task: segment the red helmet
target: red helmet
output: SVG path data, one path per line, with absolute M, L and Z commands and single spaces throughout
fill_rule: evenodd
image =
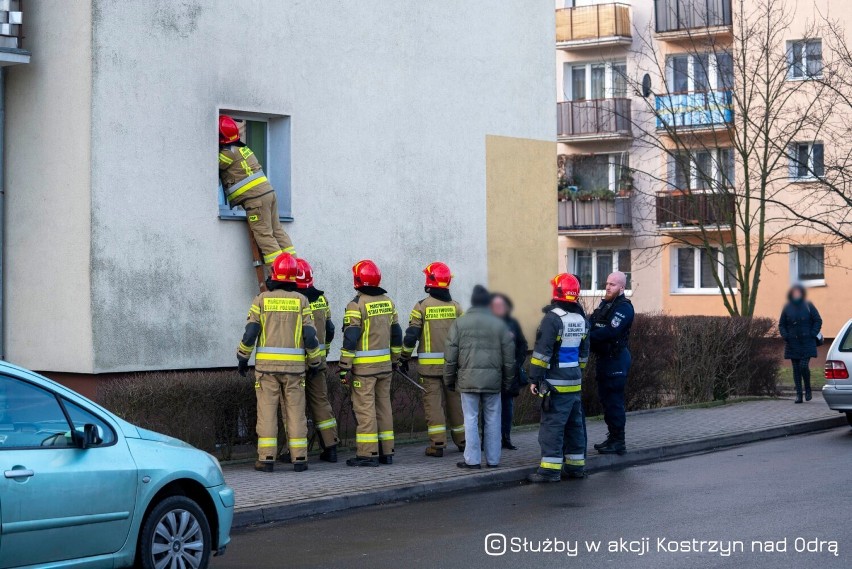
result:
M 423 271 L 426 276 L 425 286 L 430 288 L 445 289 L 449 288 L 453 276 L 448 266 L 441 262 L 434 262 L 427 266 Z
M 296 282 L 298 271 L 298 267 L 296 259 L 288 253 L 282 253 L 272 262 L 272 280 L 280 282 Z
M 552 287 L 552 296 L 553 300 L 571 302 L 576 303 L 580 295 L 580 284 L 578 279 L 573 275 L 566 273 L 561 273 L 552 279 L 551 283 Z
M 353 273 L 354 287 L 357 288 L 364 286 L 379 286 L 381 282 L 381 272 L 377 265 L 372 260 L 361 260 L 353 266 L 352 271 Z
M 313 276 L 312 268 L 308 262 L 301 258 L 296 258 L 297 268 L 296 283 L 299 288 L 308 288 L 312 286 L 314 281 Z
M 230 116 L 224 115 L 219 115 L 219 140 L 220 144 L 230 144 L 240 140 L 239 128 L 235 121 Z

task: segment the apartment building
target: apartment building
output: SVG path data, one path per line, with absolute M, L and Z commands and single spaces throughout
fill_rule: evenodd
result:
M 558 165 L 560 176 L 558 200 L 560 267 L 578 275 L 589 301 L 601 295 L 606 275 L 615 268 L 629 273 L 628 293 L 639 311 L 664 311 L 674 314 L 727 314 L 717 276 L 731 294 L 736 291 L 731 221 L 740 211 L 729 189 L 743 183 L 730 138 L 740 125 L 731 94 L 737 79 L 732 55 L 736 21 L 733 0 L 640 0 L 609 2 L 590 0 L 556 0 L 556 16 Z M 777 319 L 791 283 L 805 283 L 816 306 L 851 306 L 852 248 L 837 246 L 836 241 L 774 215 L 770 224 L 785 243 L 765 259 L 755 314 Z M 783 49 L 787 54 L 787 81 L 802 81 L 819 74 L 822 64 L 821 38 L 809 36 L 822 2 L 793 4 Z M 789 175 L 776 190 L 776 198 L 792 202 L 821 171 L 826 141 L 803 138 L 790 144 Z M 831 336 L 852 314 L 835 310 L 823 310 L 825 335 Z M 708 253 L 708 234 L 719 241 Z

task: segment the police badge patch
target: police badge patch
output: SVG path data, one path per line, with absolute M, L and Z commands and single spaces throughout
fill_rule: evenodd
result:
M 620 316 L 616 315 L 612 320 L 610 325 L 614 328 L 619 328 L 617 327 L 621 324 L 622 320 Z

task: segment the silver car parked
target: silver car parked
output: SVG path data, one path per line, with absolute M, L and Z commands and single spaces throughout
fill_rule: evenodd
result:
M 852 318 L 842 328 L 828 351 L 825 367 L 825 373 L 826 383 L 822 391 L 824 398 L 830 409 L 845 413 L 851 427 L 852 425 L 852 377 L 849 376 L 852 369 Z

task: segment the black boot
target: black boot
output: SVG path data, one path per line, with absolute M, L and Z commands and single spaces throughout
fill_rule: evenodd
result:
M 293 463 L 293 468 L 295 472 L 302 472 L 308 470 L 308 465 L 307 461 L 297 461 Z
M 274 462 L 270 461 L 256 461 L 255 466 L 254 465 L 255 470 L 261 472 L 270 473 L 274 471 Z
M 795 404 L 799 404 L 803 403 L 803 397 L 801 391 L 798 391 L 796 397 L 794 401 Z
M 626 451 L 626 445 L 623 431 L 618 433 L 612 433 L 609 444 L 597 449 L 600 454 L 614 454 L 623 455 Z
M 608 431 L 606 438 L 602 443 L 598 443 L 593 445 L 596 450 L 599 450 L 610 445 L 612 442 L 612 434 Z
M 377 457 L 360 457 L 356 456 L 356 457 L 348 459 L 346 461 L 347 466 L 358 467 L 379 467 L 379 461 Z
M 293 461 L 291 461 L 291 456 L 289 450 L 285 450 L 278 456 L 277 461 L 280 462 L 288 464 L 289 464 Z
M 393 463 L 393 455 L 381 455 L 378 460 L 379 460 L 379 463 L 386 465 L 392 465 Z
M 588 476 L 585 469 L 569 469 L 563 465 L 562 473 L 562 477 L 570 479 L 584 479 Z
M 320 460 L 332 463 L 336 463 L 338 461 L 337 452 L 337 445 L 333 445 L 326 448 L 321 452 L 320 456 Z
M 510 437 L 507 436 L 502 438 L 502 447 L 503 449 L 512 450 L 517 450 L 518 447 L 514 445 L 513 444 Z
M 560 482 L 561 479 L 559 471 L 554 471 L 557 475 L 547 475 L 538 471 L 528 475 L 527 480 L 532 483 L 549 483 Z
M 806 389 L 805 394 L 805 400 L 807 401 L 811 401 L 812 399 L 812 393 L 810 389 Z

